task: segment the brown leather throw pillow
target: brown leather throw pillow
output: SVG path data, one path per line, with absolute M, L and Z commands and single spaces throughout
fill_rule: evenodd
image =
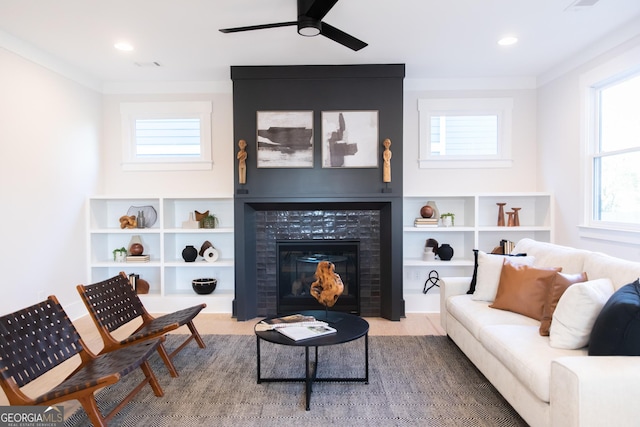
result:
M 515 265 L 505 261 L 502 269 L 500 280 L 495 300 L 489 307 L 515 312 L 537 320 L 542 320 L 544 307 L 550 287 L 557 273 L 561 271 L 562 267 L 554 268 L 545 268 L 523 265 Z
M 541 336 L 549 336 L 550 326 L 551 326 L 553 314 L 560 298 L 569 286 L 573 284 L 588 281 L 587 274 L 585 272 L 577 274 L 572 274 L 558 273 L 550 287 L 544 307 L 539 332 Z

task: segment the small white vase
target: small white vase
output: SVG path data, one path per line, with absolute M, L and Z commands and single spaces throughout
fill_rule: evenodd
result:
M 435 254 L 433 250 L 433 247 L 425 247 L 423 254 L 423 260 L 426 261 L 434 261 L 435 259 Z

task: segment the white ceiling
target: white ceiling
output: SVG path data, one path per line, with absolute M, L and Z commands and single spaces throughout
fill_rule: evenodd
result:
M 296 20 L 296 0 L 0 0 L 0 43 L 10 40 L 44 52 L 100 82 L 188 81 L 203 82 L 229 79 L 231 65 L 264 65 L 406 63 L 407 78 L 497 78 L 538 76 L 603 39 L 612 31 L 621 27 L 632 27 L 628 34 L 637 35 L 640 31 L 634 24 L 640 22 L 640 0 L 581 0 L 597 4 L 577 10 L 566 10 L 575 0 L 340 0 L 325 17 L 324 21 L 368 43 L 367 47 L 355 52 L 322 36 L 304 37 L 297 35 L 296 26 L 229 34 L 218 32 L 222 28 Z M 497 40 L 505 34 L 516 34 L 520 40 L 517 45 L 505 48 L 497 45 Z M 114 43 L 124 39 L 136 46 L 133 52 L 118 52 L 113 47 Z M 161 67 L 147 66 L 156 61 Z

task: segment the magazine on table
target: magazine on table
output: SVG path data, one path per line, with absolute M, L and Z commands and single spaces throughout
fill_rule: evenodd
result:
M 325 322 L 325 324 L 285 327 L 276 329 L 278 332 L 296 341 L 314 338 L 335 333 L 337 332 L 337 330 L 329 326 Z
M 255 328 L 256 331 L 265 331 L 296 326 L 318 326 L 327 325 L 326 322 L 318 321 L 312 316 L 307 316 L 300 314 L 295 314 L 277 318 L 266 319 L 257 324 Z

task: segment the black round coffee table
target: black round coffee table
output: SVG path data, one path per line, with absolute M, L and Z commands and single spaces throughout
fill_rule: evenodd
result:
M 311 311 L 301 311 L 300 314 L 314 317 L 318 320 L 325 321 L 332 327 L 336 329 L 337 333 L 298 341 L 293 340 L 274 330 L 264 331 L 255 331 L 257 339 L 257 383 L 268 382 L 305 382 L 306 410 L 310 410 L 310 400 L 313 382 L 362 382 L 368 385 L 369 377 L 368 348 L 368 337 L 369 325 L 367 321 L 358 316 L 347 313 L 316 310 Z M 318 365 L 318 347 L 325 346 L 338 345 L 352 341 L 364 337 L 364 359 L 365 373 L 364 377 L 352 378 L 318 378 L 316 374 Z M 260 346 L 261 340 L 281 345 L 305 347 L 305 378 L 265 378 L 261 376 L 261 359 Z M 314 347 L 315 356 L 313 361 L 310 360 L 309 347 Z M 273 317 L 264 320 L 272 319 Z

